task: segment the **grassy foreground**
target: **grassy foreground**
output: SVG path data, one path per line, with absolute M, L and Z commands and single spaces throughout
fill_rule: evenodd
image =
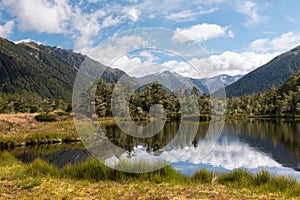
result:
M 0 199 L 287 199 L 300 199 L 300 185 L 294 180 L 289 178 L 279 177 L 272 177 L 265 170 L 253 175 L 243 170 L 238 170 L 228 174 L 214 174 L 203 169 L 200 170 L 191 177 L 185 176 L 176 171 L 170 166 L 154 172 L 141 174 L 130 174 L 112 170 L 92 158 L 84 163 L 78 164 L 60 169 L 41 160 L 37 159 L 33 163 L 26 165 L 16 159 L 8 152 L 2 152 L 0 156 Z

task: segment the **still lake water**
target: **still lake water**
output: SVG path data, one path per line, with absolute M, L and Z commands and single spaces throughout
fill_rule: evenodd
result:
M 126 155 L 131 158 L 139 158 L 147 156 L 157 157 L 161 156 L 167 160 L 172 161 L 171 165 L 176 169 L 185 174 L 190 175 L 194 173 L 200 168 L 204 168 L 218 172 L 226 172 L 238 168 L 243 168 L 254 172 L 258 170 L 265 169 L 276 175 L 294 176 L 300 182 L 300 121 L 288 120 L 253 120 L 237 121 L 229 120 L 225 124 L 221 134 L 217 138 L 216 143 L 206 142 L 205 138 L 209 127 L 209 123 L 197 123 L 198 127 L 197 133 L 195 137 L 188 137 L 182 136 L 178 138 L 180 142 L 165 148 L 164 147 L 170 143 L 175 136 L 180 126 L 178 122 L 167 122 L 161 132 L 156 135 L 149 138 L 139 139 L 128 135 L 121 131 L 116 125 L 104 126 L 102 128 L 105 132 L 106 137 L 115 145 L 120 147 L 125 150 L 118 158 Z M 39 157 L 60 167 L 62 167 L 68 163 L 82 162 L 92 155 L 80 144 L 61 145 L 56 145 L 33 147 L 19 148 L 12 150 L 13 154 L 18 158 L 25 162 L 30 162 Z M 116 159 L 116 155 L 112 155 L 105 160 L 108 164 Z M 188 136 L 190 126 L 186 126 L 184 130 Z

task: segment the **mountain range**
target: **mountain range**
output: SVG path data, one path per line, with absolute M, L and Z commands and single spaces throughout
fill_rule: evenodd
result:
M 190 88 L 194 87 L 198 88 L 200 94 L 204 94 L 205 93 L 207 94 L 215 91 L 221 88 L 221 87 L 225 87 L 238 80 L 243 76 L 241 75 L 232 76 L 224 74 L 216 76 L 210 78 L 206 78 L 198 79 L 186 77 L 176 73 L 172 73 L 168 71 L 164 71 L 164 72 L 152 74 L 147 76 L 142 77 L 143 81 L 148 81 L 155 80 L 162 83 L 169 88 L 173 90 L 177 88 Z
M 47 46 L 33 42 L 22 42 L 17 44 L 0 37 L 0 92 L 9 93 L 15 93 L 23 91 L 29 91 L 34 92 L 45 98 L 54 98 L 71 99 L 73 86 L 76 75 L 83 61 L 88 57 L 79 53 L 77 53 L 71 50 Z M 240 96 L 258 92 L 264 89 L 268 90 L 273 83 L 278 88 L 292 74 L 299 70 L 300 64 L 300 45 L 290 51 L 278 56 L 269 62 L 246 75 L 242 77 L 241 75 L 231 76 L 223 74 L 215 77 L 198 79 L 185 77 L 181 75 L 167 71 L 156 73 L 139 78 L 131 77 L 138 82 L 145 82 L 155 80 L 172 89 L 181 87 L 184 88 L 193 86 L 199 89 L 200 94 L 213 92 L 225 86 L 227 96 Z M 120 77 L 127 73 L 121 70 L 108 67 L 93 61 L 106 72 L 102 76 L 106 82 L 112 84 Z
M 28 91 L 35 92 L 45 98 L 54 98 L 71 99 L 72 89 L 76 75 L 83 61 L 88 57 L 79 53 L 76 53 L 71 50 L 47 46 L 33 42 L 23 42 L 16 44 L 3 38 L 0 38 L 0 92 L 9 93 L 15 93 L 23 91 Z M 176 73 L 167 71 L 150 75 L 140 78 L 136 78 L 132 77 L 133 81 L 142 82 L 154 80 L 161 82 L 171 89 L 182 87 L 183 88 L 195 86 L 199 89 L 201 94 L 210 92 L 207 88 L 207 83 L 212 83 L 218 79 L 222 80 L 226 86 L 240 78 L 240 76 L 221 75 L 220 78 L 216 77 L 205 79 L 194 79 L 182 76 Z M 94 62 L 105 71 L 102 77 L 107 82 L 111 84 L 126 73 L 121 70 L 110 68 L 94 61 Z

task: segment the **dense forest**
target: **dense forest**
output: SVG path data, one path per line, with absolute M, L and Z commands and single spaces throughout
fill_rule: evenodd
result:
M 120 115 L 122 115 L 123 110 L 128 106 L 129 107 L 130 115 L 133 117 L 142 118 L 149 117 L 149 111 L 152 105 L 158 104 L 163 106 L 165 110 L 168 117 L 173 118 L 177 118 L 179 113 L 194 113 L 200 109 L 202 113 L 209 114 L 210 106 L 210 99 L 208 95 L 204 95 L 199 98 L 199 92 L 197 88 L 193 86 L 193 89 L 187 90 L 181 89 L 177 89 L 172 92 L 158 83 L 147 84 L 133 92 L 129 91 L 125 91 L 121 88 L 117 88 L 124 91 L 118 91 L 114 94 L 118 96 L 113 96 L 114 85 L 107 84 L 102 78 L 99 82 L 98 87 L 96 91 L 96 97 L 95 101 L 96 113 L 101 117 L 108 116 L 112 116 L 111 100 L 113 100 L 113 104 Z M 199 108 L 195 107 L 197 104 L 197 99 L 199 103 Z M 124 103 L 125 98 L 128 102 L 128 104 Z M 180 105 L 180 101 L 185 103 L 182 103 L 183 107 Z M 119 97 L 121 96 L 126 96 L 124 98 Z
M 232 115 L 238 114 L 257 115 L 291 115 L 300 114 L 300 71 L 299 73 L 294 74 L 287 79 L 283 85 L 277 88 L 273 85 L 271 86 L 269 91 L 263 90 L 256 94 L 241 96 L 243 97 L 230 97 L 228 100 L 227 110 L 227 114 Z
M 37 113 L 35 112 L 43 113 L 47 113 L 56 110 L 62 110 L 68 112 L 72 111 L 71 106 L 71 102 L 66 100 L 58 99 L 46 99 L 39 96 L 36 93 L 24 91 L 23 92 L 11 94 L 0 93 L 0 113 Z
M 131 93 L 126 94 L 117 92 L 118 95 L 129 95 L 129 110 L 132 117 L 144 118 L 149 116 L 150 107 L 155 104 L 159 104 L 163 106 L 166 111 L 167 116 L 173 118 L 180 115 L 184 109 L 193 111 L 193 106 L 198 104 L 198 108 L 201 115 L 207 115 L 211 114 L 212 106 L 212 100 L 210 94 L 199 95 L 199 91 L 195 87 L 189 90 L 177 89 L 172 92 L 165 88 L 160 83 L 154 83 L 146 85 Z M 278 88 L 271 86 L 269 91 L 263 90 L 256 94 L 246 95 L 239 97 L 231 97 L 227 99 L 227 115 L 246 115 L 250 116 L 265 115 L 275 115 L 279 116 L 288 115 L 300 115 L 300 72 L 291 76 L 283 85 Z M 30 92 L 19 92 L 21 93 L 9 94 L 0 93 L 0 113 L 37 112 L 50 112 L 59 109 L 69 112 L 72 110 L 70 101 L 59 99 L 47 99 L 39 97 L 37 94 Z M 95 103 L 96 112 L 99 117 L 107 117 L 112 115 L 111 100 L 119 98 L 112 98 L 114 88 L 114 84 L 108 83 L 103 79 L 100 79 L 96 92 Z M 121 101 L 119 102 L 114 102 L 120 112 L 125 108 Z M 183 109 L 180 105 L 181 98 L 185 98 L 185 106 Z M 194 98 L 196 96 L 199 98 Z
M 300 72 L 298 72 L 288 78 L 283 85 L 278 88 L 271 84 L 269 91 L 263 90 L 258 93 L 249 95 L 245 95 L 241 97 L 231 97 L 227 99 L 227 115 L 247 115 L 251 116 L 260 115 L 275 115 L 279 116 L 300 114 Z M 194 88 L 190 90 L 174 90 L 172 93 L 159 84 L 152 84 L 144 87 L 140 90 L 133 93 L 129 102 L 129 109 L 132 117 L 147 117 L 151 105 L 160 104 L 165 108 L 168 115 L 170 117 L 179 113 L 185 108 L 180 108 L 179 102 L 181 98 L 194 95 L 199 96 L 199 92 L 197 88 Z M 96 112 L 101 117 L 108 116 L 112 116 L 111 107 L 110 108 L 113 88 L 114 86 L 106 83 L 102 79 L 99 83 L 96 95 Z M 208 94 L 204 94 L 198 98 L 199 113 L 203 115 L 211 114 L 212 108 L 212 97 Z M 190 102 L 187 107 L 193 106 L 194 97 L 185 102 Z
M 63 50 L 58 48 L 45 46 L 34 43 L 25 43 L 15 44 L 0 37 L 0 92 L 9 94 L 20 93 L 24 91 L 29 91 L 37 93 L 40 96 L 44 98 L 54 98 L 71 99 L 72 93 L 72 89 L 77 72 L 76 67 L 79 67 L 81 62 L 86 58 L 80 54 L 76 54 L 69 50 Z

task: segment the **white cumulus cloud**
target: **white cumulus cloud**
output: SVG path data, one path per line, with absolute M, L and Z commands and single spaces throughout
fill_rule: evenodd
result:
M 66 0 L 54 0 L 56 1 L 40 0 L 31 1 L 23 0 L 14 0 L 16 1 L 8 0 L 2 0 L 2 6 L 8 9 L 10 13 L 17 17 L 18 21 L 18 26 L 20 30 L 24 31 L 28 30 L 32 30 L 40 32 L 53 33 L 65 33 L 68 25 L 67 21 L 71 14 L 71 7 Z
M 283 52 L 291 49 L 299 45 L 300 45 L 300 33 L 298 32 L 286 32 L 288 33 L 284 33 L 281 35 L 272 39 L 268 38 L 264 38 L 258 39 L 251 43 L 250 48 L 256 51 L 268 52 L 272 51 L 276 51 Z
M 12 35 L 13 29 L 15 24 L 13 20 L 11 20 L 7 22 L 3 25 L 0 25 L 0 36 L 2 37 L 6 37 L 10 35 L 11 33 Z
M 231 30 L 230 31 L 228 26 L 223 27 L 219 25 L 215 24 L 211 24 L 204 23 L 200 24 L 194 25 L 193 26 L 186 28 L 180 29 L 182 28 L 177 28 L 174 34 L 172 39 L 176 41 L 185 42 L 189 40 L 204 41 L 210 40 L 211 39 L 218 38 L 224 36 L 232 37 L 234 36 L 232 31 Z
M 98 20 L 104 17 L 106 14 L 104 11 L 100 10 L 87 14 L 83 13 L 79 8 L 75 8 L 73 12 L 71 21 L 72 27 L 72 36 L 74 39 L 74 43 L 75 49 L 79 49 L 88 48 L 91 46 L 93 41 L 92 38 L 97 36 L 99 33 L 101 29 L 101 25 L 99 21 Z
M 130 19 L 134 22 L 136 22 L 139 18 L 141 14 L 141 11 L 135 8 L 125 8 L 124 11 Z
M 197 59 L 191 59 L 189 62 L 193 64 L 196 67 L 202 72 L 204 77 L 212 77 L 219 74 L 227 74 L 232 75 L 245 74 L 261 66 L 269 61 L 273 58 L 279 54 L 277 53 L 266 53 L 244 52 L 239 53 L 227 51 L 217 55 L 212 55 L 207 58 Z
M 90 57 L 96 60 L 105 65 L 113 67 L 118 67 L 115 62 L 121 59 L 119 64 L 122 64 L 122 66 L 127 66 L 126 62 L 130 63 L 131 61 L 127 60 L 126 57 L 121 57 L 133 49 L 140 48 L 147 45 L 148 44 L 146 40 L 144 40 L 141 36 L 137 35 L 131 35 L 129 36 L 124 36 L 120 37 L 114 36 L 107 41 L 101 45 L 94 48 L 89 52 L 87 52 Z

